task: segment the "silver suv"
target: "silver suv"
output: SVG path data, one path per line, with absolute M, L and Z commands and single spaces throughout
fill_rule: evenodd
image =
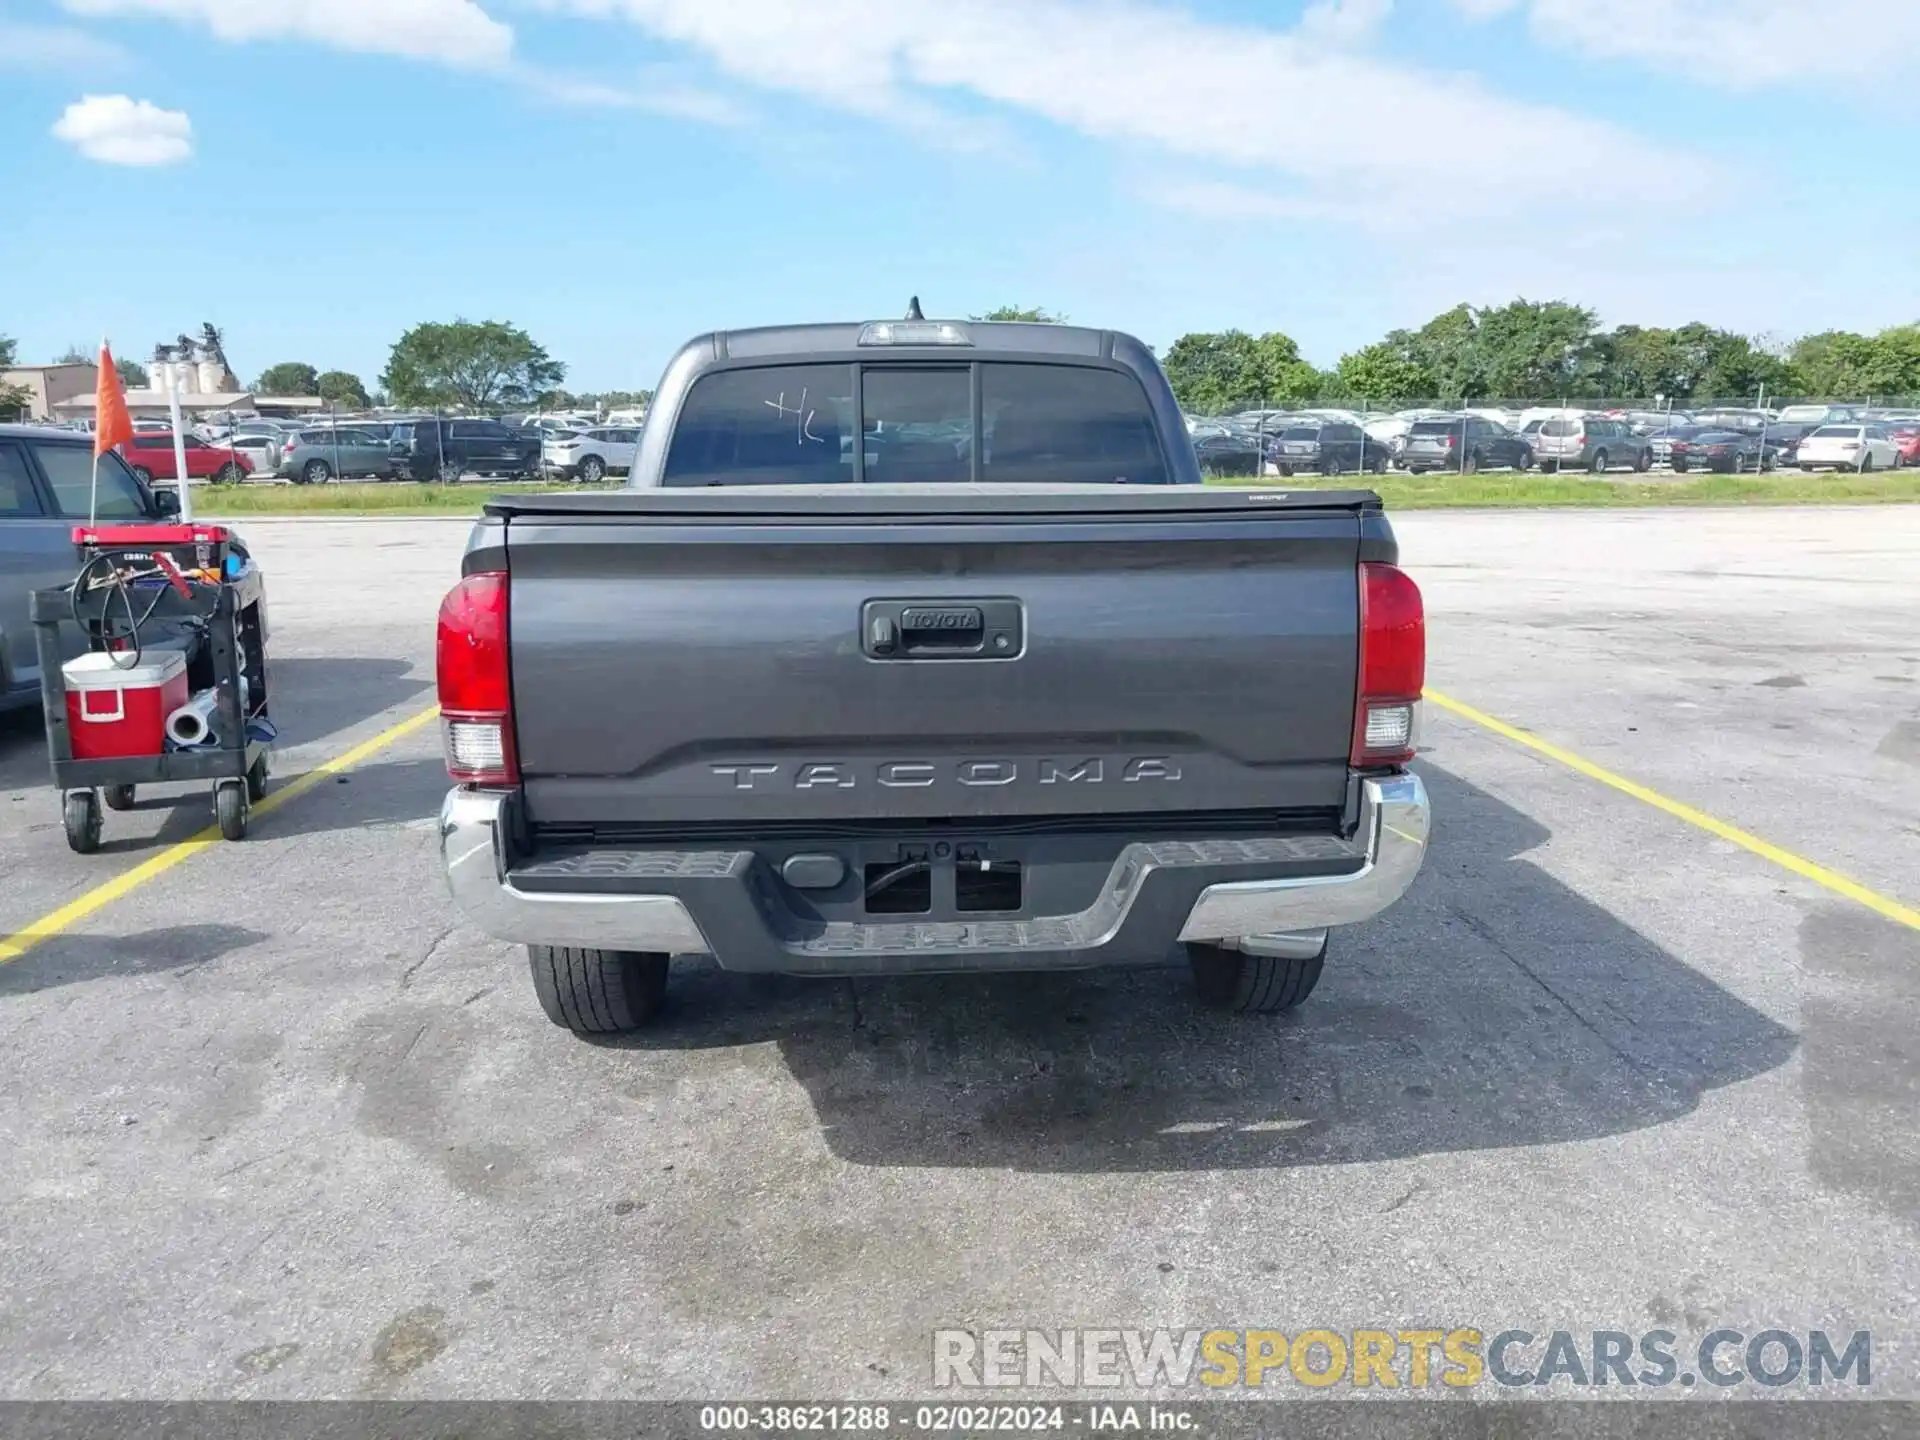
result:
M 330 426 L 305 429 L 285 440 L 277 468 L 280 475 L 299 484 L 324 483 L 337 477 L 364 476 L 389 479 L 399 471 L 385 435 L 376 430 L 363 430 L 348 426 Z
M 1648 438 L 1634 435 L 1626 421 L 1592 416 L 1574 415 L 1545 419 L 1533 436 L 1533 450 L 1542 470 L 1550 472 L 1565 468 L 1601 473 L 1617 467 L 1627 467 L 1645 473 L 1652 465 L 1652 447 Z

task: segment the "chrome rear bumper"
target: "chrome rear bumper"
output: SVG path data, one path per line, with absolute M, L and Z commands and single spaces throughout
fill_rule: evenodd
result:
M 748 876 L 758 862 L 752 852 L 735 850 L 618 852 L 574 859 L 568 869 L 590 887 L 606 876 L 607 888 L 523 889 L 513 883 L 510 827 L 514 796 L 459 788 L 448 793 L 440 817 L 440 843 L 447 882 L 456 904 L 479 929 L 497 938 L 522 943 L 675 953 L 716 953 L 681 894 L 632 892 L 638 886 L 700 894 L 697 904 L 727 944 L 716 957 L 731 968 L 829 973 L 871 970 L 1142 963 L 1164 953 L 1170 940 L 1222 943 L 1265 954 L 1307 953 L 1318 944 L 1313 932 L 1367 920 L 1402 897 L 1423 863 L 1430 829 L 1429 798 L 1418 776 L 1403 774 L 1363 780 L 1360 822 L 1351 840 L 1328 837 L 1128 844 L 1116 860 L 1109 885 L 1095 905 L 1074 915 L 977 924 L 884 923 L 803 927 L 778 914 L 765 925 Z M 1297 871 L 1352 863 L 1340 872 L 1206 883 L 1210 876 L 1259 864 Z

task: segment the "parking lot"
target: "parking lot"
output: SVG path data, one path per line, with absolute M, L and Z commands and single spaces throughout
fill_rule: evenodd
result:
M 417 724 L 258 818 L 248 842 L 169 853 L 211 818 L 201 796 L 109 816 L 107 854 L 68 852 L 33 716 L 0 720 L 0 935 L 81 902 L 78 919 L 0 968 L 0 1397 L 888 1397 L 925 1394 L 937 1327 L 1474 1325 L 1482 1329 L 1873 1330 L 1873 1394 L 1914 1396 L 1920 1288 L 1920 928 L 1920 668 L 1920 508 L 1874 509 L 1400 515 L 1395 522 L 1432 619 L 1426 775 L 1437 816 L 1432 856 L 1409 899 L 1373 924 L 1338 936 L 1318 993 L 1293 1016 L 1243 1019 L 1199 1009 L 1183 971 L 848 981 L 742 978 L 691 962 L 676 971 L 665 1023 L 634 1043 L 583 1045 L 539 1015 L 520 952 L 458 924 L 439 887 L 433 817 L 445 785 L 434 725 Z M 280 520 L 244 526 L 270 584 L 280 782 L 382 739 L 432 702 L 434 605 L 455 569 L 465 522 Z M 164 852 L 169 866 L 97 905 L 97 886 Z M 1681 806 L 1778 846 L 1762 857 Z M 1551 741 L 1551 755 L 1488 727 L 1482 715 Z M 1630 795 L 1570 761 L 1637 781 Z

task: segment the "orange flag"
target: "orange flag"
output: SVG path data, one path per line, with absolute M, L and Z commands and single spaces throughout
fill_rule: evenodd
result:
M 94 453 L 96 457 L 131 438 L 134 432 L 113 358 L 107 342 L 103 339 L 99 355 L 96 400 L 96 420 L 94 434 Z

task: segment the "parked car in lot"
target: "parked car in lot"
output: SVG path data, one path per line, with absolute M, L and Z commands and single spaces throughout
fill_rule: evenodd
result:
M 1910 420 L 1890 421 L 1886 427 L 1898 453 L 1898 464 L 1903 467 L 1920 465 L 1920 421 Z
M 1772 416 L 1763 410 L 1736 408 L 1719 408 L 1699 411 L 1694 414 L 1694 423 L 1705 427 L 1724 430 L 1755 431 L 1781 423 L 1797 423 Z
M 1819 404 L 1800 404 L 1783 407 L 1773 418 L 1778 423 L 1796 425 L 1811 429 L 1829 424 L 1844 423 L 1861 419 L 1860 407 L 1843 405 Z
M 1288 427 L 1269 444 L 1267 455 L 1283 477 L 1306 472 L 1330 475 L 1368 471 L 1377 474 L 1386 472 L 1391 460 L 1391 447 L 1366 434 L 1359 424 L 1338 421 L 1297 423 Z
M 251 467 L 251 474 L 266 475 L 275 473 L 278 467 L 285 438 L 278 430 L 271 433 L 237 433 L 226 442 L 230 447 L 245 456 Z
M 1203 475 L 1236 478 L 1257 476 L 1262 472 L 1263 456 L 1260 438 L 1254 431 L 1199 420 L 1191 433 L 1191 441 Z
M 1324 972 L 1331 928 L 1369 920 L 1405 894 L 1430 841 L 1429 796 L 1413 759 L 1425 667 L 1425 611 L 1377 497 L 1362 489 L 1260 494 L 1204 486 L 1162 369 L 1133 337 L 1071 326 L 929 322 L 785 326 L 689 343 L 667 366 L 659 406 L 628 485 L 615 491 L 519 494 L 490 501 L 439 614 L 437 674 L 450 789 L 437 823 L 441 862 L 455 905 L 482 932 L 526 947 L 532 989 L 546 1018 L 585 1037 L 638 1030 L 660 1014 L 673 956 L 701 955 L 732 972 L 864 975 L 1159 965 L 1182 947 L 1201 1001 L 1238 1013 L 1285 1011 L 1305 1001 Z M 868 463 L 864 434 L 905 435 L 900 456 Z M 801 424 L 768 401 L 808 394 Z M 927 479 L 888 479 L 894 460 Z
M 1813 425 L 1785 424 L 1775 422 L 1763 428 L 1759 435 L 1774 466 L 1794 464 L 1798 446 L 1805 436 L 1818 427 Z
M 453 482 L 466 472 L 518 478 L 535 476 L 541 467 L 541 442 L 537 436 L 490 419 L 427 419 L 395 423 L 388 450 L 398 472 L 416 480 Z
M 173 491 L 154 493 L 116 453 L 110 451 L 95 461 L 88 433 L 49 426 L 0 424 L 0 711 L 40 705 L 40 670 L 36 635 L 29 618 L 29 595 L 32 590 L 70 584 L 79 565 L 71 531 L 91 513 L 100 521 L 123 522 L 160 521 L 178 517 L 180 497 Z M 76 650 L 83 644 L 78 629 L 62 633 Z
M 1702 428 L 1695 430 L 1685 438 L 1673 440 L 1670 447 L 1670 464 L 1675 473 L 1695 469 L 1727 473 L 1742 473 L 1772 468 L 1775 461 L 1774 447 L 1763 445 L 1760 433 L 1725 429 Z
M 598 483 L 610 473 L 625 473 L 630 470 L 638 447 L 639 429 L 623 427 L 598 427 L 580 432 L 561 431 L 548 436 L 542 446 L 542 467 L 547 473 L 592 484 Z
M 1674 425 L 1663 431 L 1656 431 L 1645 435 L 1655 465 L 1672 464 L 1674 447 L 1712 428 L 1690 423 Z
M 1578 469 L 1601 473 L 1620 466 L 1643 472 L 1651 467 L 1653 453 L 1649 438 L 1634 435 L 1626 421 L 1594 416 L 1562 416 L 1543 420 L 1533 442 L 1535 457 L 1543 470 Z
M 347 477 L 392 478 L 398 471 L 386 438 L 372 431 L 346 426 L 328 426 L 300 430 L 284 441 L 276 469 L 281 476 L 300 484 L 316 484 Z
M 245 453 L 226 445 L 210 445 L 191 434 L 183 437 L 187 475 L 193 479 L 208 479 L 217 484 L 240 483 L 251 473 L 252 463 Z M 137 432 L 117 448 L 142 483 L 149 486 L 156 480 L 179 481 L 172 432 Z
M 1801 441 L 1794 462 L 1801 470 L 1842 469 L 1868 471 L 1878 468 L 1899 468 L 1902 453 L 1883 424 L 1838 424 L 1820 426 Z
M 1470 416 L 1449 420 L 1424 420 L 1411 426 L 1395 460 L 1396 467 L 1418 474 L 1439 469 L 1472 473 L 1486 468 L 1509 467 L 1525 471 L 1533 464 L 1533 449 L 1527 439 L 1495 421 Z

